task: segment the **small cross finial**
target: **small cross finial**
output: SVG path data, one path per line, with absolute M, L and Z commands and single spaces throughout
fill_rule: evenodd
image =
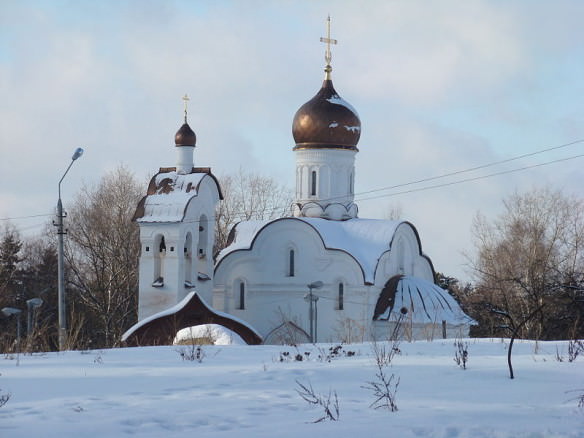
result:
M 184 102 L 184 118 L 186 124 L 187 122 L 187 118 L 188 102 L 190 99 L 186 93 L 182 98 L 182 99 Z
M 332 70 L 331 66 L 332 56 L 330 46 L 332 44 L 336 45 L 338 40 L 330 38 L 330 24 L 331 20 L 329 15 L 326 20 L 327 36 L 322 38 L 321 36 L 320 41 L 326 44 L 325 58 L 326 66 L 325 70 L 327 73 L 327 79 L 330 79 L 330 71 Z

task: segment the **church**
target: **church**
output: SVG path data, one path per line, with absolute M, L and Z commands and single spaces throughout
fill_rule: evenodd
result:
M 309 342 L 357 342 L 388 339 L 399 334 L 408 339 L 467 336 L 472 321 L 450 295 L 434 283 L 435 271 L 430 258 L 423 252 L 419 234 L 411 222 L 359 218 L 355 195 L 356 159 L 362 124 L 356 110 L 338 94 L 333 85 L 330 45 L 337 42 L 330 38 L 330 18 L 327 29 L 324 76 L 320 91 L 297 110 L 292 123 L 293 147 L 292 152 L 296 165 L 296 191 L 289 217 L 263 221 L 243 221 L 232 227 L 226 248 L 214 255 L 214 211 L 223 197 L 220 183 L 209 168 L 195 166 L 196 135 L 188 124 L 186 106 L 183 124 L 175 135 L 176 166 L 163 168 L 150 181 L 147 194 L 138 204 L 134 218 L 140 227 L 139 296 L 139 322 L 126 332 L 123 339 L 128 345 L 169 344 L 181 328 L 209 324 L 219 324 L 236 333 L 248 344 L 287 344 Z

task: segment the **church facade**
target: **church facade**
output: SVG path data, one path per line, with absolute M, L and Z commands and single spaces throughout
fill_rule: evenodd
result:
M 329 36 L 321 40 L 327 43 L 325 77 L 318 93 L 299 109 L 293 119 L 294 154 L 296 163 L 296 193 L 290 217 L 266 221 L 246 221 L 238 223 L 231 231 L 227 247 L 213 256 L 214 210 L 222 198 L 220 184 L 208 168 L 195 167 L 193 160 L 196 137 L 186 120 L 175 136 L 177 166 L 172 168 L 162 168 L 150 183 L 147 194 L 139 204 L 134 219 L 139 223 L 141 244 L 138 324 L 126 333 L 125 340 L 142 332 L 142 343 L 147 343 L 146 328 L 168 319 L 196 295 L 206 309 L 197 320 L 201 323 L 232 320 L 232 330 L 244 326 L 255 334 L 257 342 L 273 343 L 328 342 L 351 342 L 394 337 L 397 322 L 403 335 L 411 339 L 422 338 L 466 336 L 472 322 L 448 293 L 434 284 L 434 269 L 430 258 L 424 254 L 418 232 L 410 222 L 358 218 L 358 207 L 354 201 L 355 163 L 361 131 L 361 122 L 356 110 L 338 94 L 333 86 Z M 175 319 L 167 330 L 181 329 L 185 323 Z

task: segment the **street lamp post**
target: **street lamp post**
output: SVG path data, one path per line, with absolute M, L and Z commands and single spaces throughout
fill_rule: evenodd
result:
M 21 323 L 20 319 L 20 315 L 22 311 L 19 309 L 10 307 L 6 307 L 2 309 L 2 313 L 7 317 L 11 316 L 12 315 L 16 315 L 17 319 L 17 360 L 16 364 L 18 367 L 19 363 L 20 343 Z
M 64 261 L 64 247 L 63 236 L 66 232 L 63 226 L 63 219 L 65 216 L 63 212 L 61 197 L 61 184 L 75 160 L 77 160 L 84 152 L 82 148 L 77 148 L 72 157 L 69 165 L 59 181 L 58 186 L 57 220 L 55 224 L 57 228 L 58 240 L 58 314 L 59 330 L 58 334 L 59 346 L 60 351 L 64 350 L 66 341 L 66 324 L 65 301 Z
M 317 323 L 316 302 L 318 301 L 319 297 L 313 294 L 312 289 L 320 289 L 323 285 L 323 281 L 315 281 L 315 282 L 308 284 L 309 292 L 304 298 L 305 300 L 309 302 L 309 311 L 310 333 L 310 340 L 312 344 L 318 340 L 316 334 L 317 332 L 316 327 Z
M 26 300 L 27 308 L 27 336 L 30 336 L 32 334 L 34 323 L 33 325 L 33 321 L 37 318 L 34 318 L 36 309 L 43 304 L 43 300 L 38 297 Z

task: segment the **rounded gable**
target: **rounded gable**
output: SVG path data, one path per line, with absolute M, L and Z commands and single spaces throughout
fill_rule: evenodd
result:
M 380 256 L 376 266 L 374 276 L 376 285 L 382 288 L 386 279 L 395 275 L 410 275 L 422 278 L 427 281 L 434 282 L 435 274 L 434 268 L 431 259 L 423 253 L 421 241 L 419 234 L 415 226 L 410 221 L 400 221 L 389 243 L 389 250 Z
M 235 225 L 230 234 L 231 244 L 218 254 L 215 269 L 215 278 L 220 279 L 223 269 L 230 270 L 224 266 L 235 263 L 235 259 L 244 254 L 261 254 L 274 262 L 275 256 L 265 256 L 271 251 L 280 250 L 284 251 L 290 248 L 289 242 L 293 241 L 299 257 L 305 257 L 307 251 L 315 256 L 323 257 L 327 251 L 332 251 L 349 257 L 354 263 L 362 282 L 366 282 L 365 272 L 360 262 L 349 252 L 344 249 L 327 246 L 327 239 L 314 224 L 304 218 L 291 218 L 281 218 L 269 221 L 244 221 Z M 287 225 L 292 227 L 286 230 Z

